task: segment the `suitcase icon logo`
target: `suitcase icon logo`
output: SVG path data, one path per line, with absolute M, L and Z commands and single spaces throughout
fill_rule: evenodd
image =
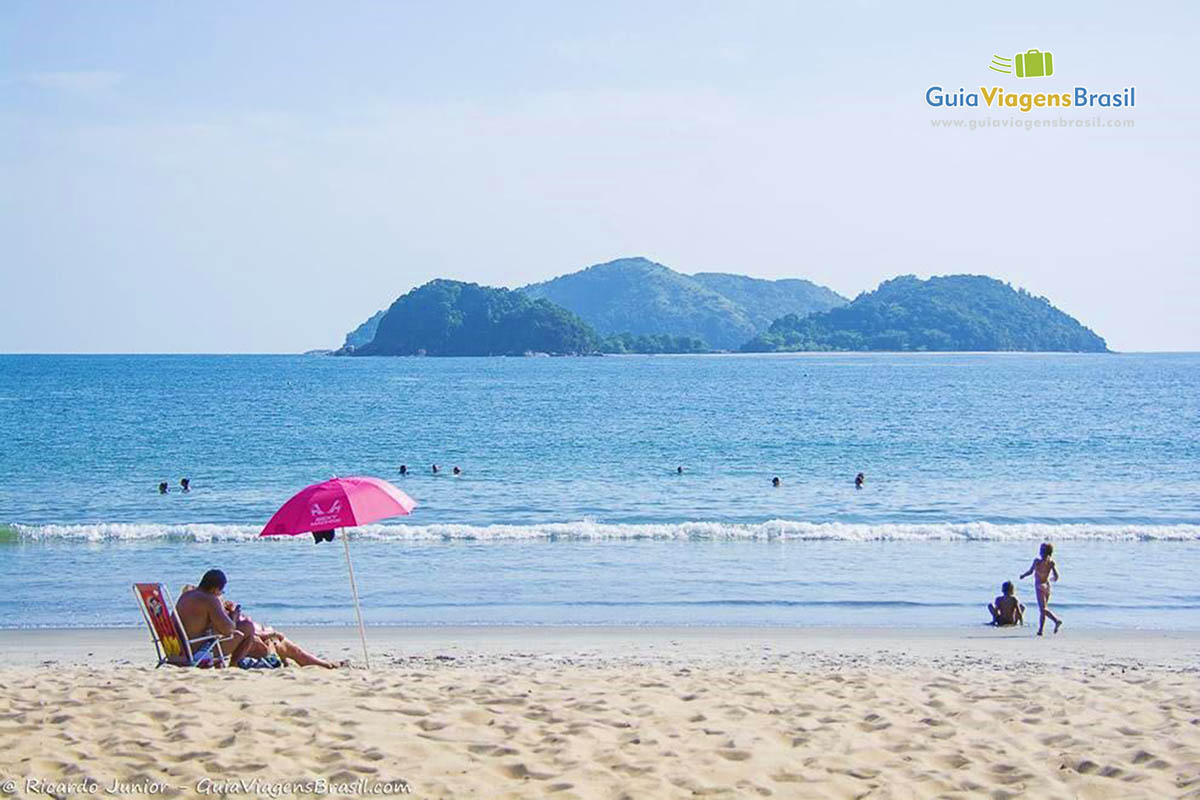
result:
M 991 70 L 1007 74 L 1014 74 L 1019 78 L 1046 77 L 1053 75 L 1053 62 L 1052 53 L 1031 49 L 1023 53 L 1019 53 L 1013 58 L 994 55 L 989 66 Z
M 1025 53 L 1015 55 L 1016 74 L 1018 78 L 1041 77 L 1047 77 L 1053 75 L 1053 61 L 1051 52 L 1042 52 L 1032 48 Z

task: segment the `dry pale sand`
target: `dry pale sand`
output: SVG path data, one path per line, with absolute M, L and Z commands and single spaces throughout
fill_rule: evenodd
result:
M 25 780 L 99 782 L 102 797 L 111 781 L 168 783 L 168 796 L 221 796 L 222 780 L 266 781 L 225 796 L 256 796 L 273 782 L 324 779 L 348 791 L 408 785 L 417 797 L 873 797 L 1200 798 L 1200 674 L 1191 666 L 1196 639 L 1080 636 L 1082 658 L 1063 639 L 1033 643 L 996 637 L 962 651 L 954 637 L 911 633 L 916 645 L 902 646 L 903 634 L 849 636 L 661 631 L 563 640 L 544 633 L 511 633 L 473 646 L 466 633 L 420 647 L 383 636 L 371 671 L 282 670 L 274 672 L 208 671 L 109 665 L 94 638 L 82 643 L 100 664 L 31 666 L 1 650 L 0 779 L 14 779 L 25 795 Z M 353 641 L 325 639 L 337 651 Z

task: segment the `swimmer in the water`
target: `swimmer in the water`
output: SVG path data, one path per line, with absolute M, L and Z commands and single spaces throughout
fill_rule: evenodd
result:
M 776 475 L 772 480 L 772 485 L 776 488 L 780 487 L 781 483 L 781 479 Z
M 684 473 L 684 469 L 682 466 L 678 466 L 677 469 L 677 474 L 681 475 Z
M 462 470 L 457 466 L 453 466 L 452 473 L 457 476 L 462 474 Z
M 163 481 L 158 484 L 158 490 L 161 495 L 168 494 L 169 490 L 169 484 L 165 481 Z
M 400 475 L 405 476 L 408 474 L 408 469 L 406 465 L 401 465 L 399 469 Z
M 865 481 L 865 475 L 861 472 L 856 475 L 855 480 L 855 484 L 856 488 L 861 489 Z
M 440 470 L 440 469 L 439 465 L 435 464 L 433 464 L 431 468 L 432 474 L 438 474 Z
M 1040 614 L 1038 636 L 1043 635 L 1045 620 L 1049 617 L 1055 624 L 1054 633 L 1057 633 L 1063 624 L 1062 620 L 1049 610 L 1048 605 L 1050 600 L 1051 590 L 1050 585 L 1051 581 L 1057 582 L 1059 578 L 1055 562 L 1051 558 L 1053 551 L 1053 545 L 1049 543 L 1042 543 L 1040 550 L 1040 557 L 1034 560 L 1030 568 L 1020 576 L 1021 580 L 1030 575 L 1034 575 L 1035 588 Z
M 185 477 L 180 480 L 180 485 L 182 492 L 186 493 L 190 492 L 190 478 Z

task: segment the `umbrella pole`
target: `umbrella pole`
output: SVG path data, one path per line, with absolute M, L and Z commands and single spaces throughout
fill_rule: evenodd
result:
M 362 646 L 365 665 L 369 669 L 369 657 L 365 634 L 365 630 L 350 554 L 348 542 L 348 536 L 345 528 L 341 530 L 344 547 L 346 560 L 355 607 Z

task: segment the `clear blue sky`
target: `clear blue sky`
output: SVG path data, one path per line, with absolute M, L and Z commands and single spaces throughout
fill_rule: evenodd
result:
M 645 255 L 682 271 L 733 271 L 764 277 L 804 276 L 851 296 L 897 274 L 987 273 L 1042 294 L 1104 335 L 1115 349 L 1200 349 L 1197 227 L 1200 7 L 1194 3 L 944 3 L 940 4 L 748 2 L 708 3 L 61 3 L 9 1 L 0 6 L 0 256 L 5 302 L 2 352 L 286 352 L 339 344 L 346 330 L 415 285 L 439 275 L 512 287 L 625 255 Z M 995 83 L 1013 89 L 1137 88 L 1137 108 L 1105 117 L 1135 119 L 1134 130 L 933 130 L 933 117 L 1014 119 L 1011 110 L 934 112 L 923 99 L 929 85 L 972 88 Z M 1037 84 L 987 72 L 989 58 L 1031 48 L 1053 51 L 1057 75 Z

